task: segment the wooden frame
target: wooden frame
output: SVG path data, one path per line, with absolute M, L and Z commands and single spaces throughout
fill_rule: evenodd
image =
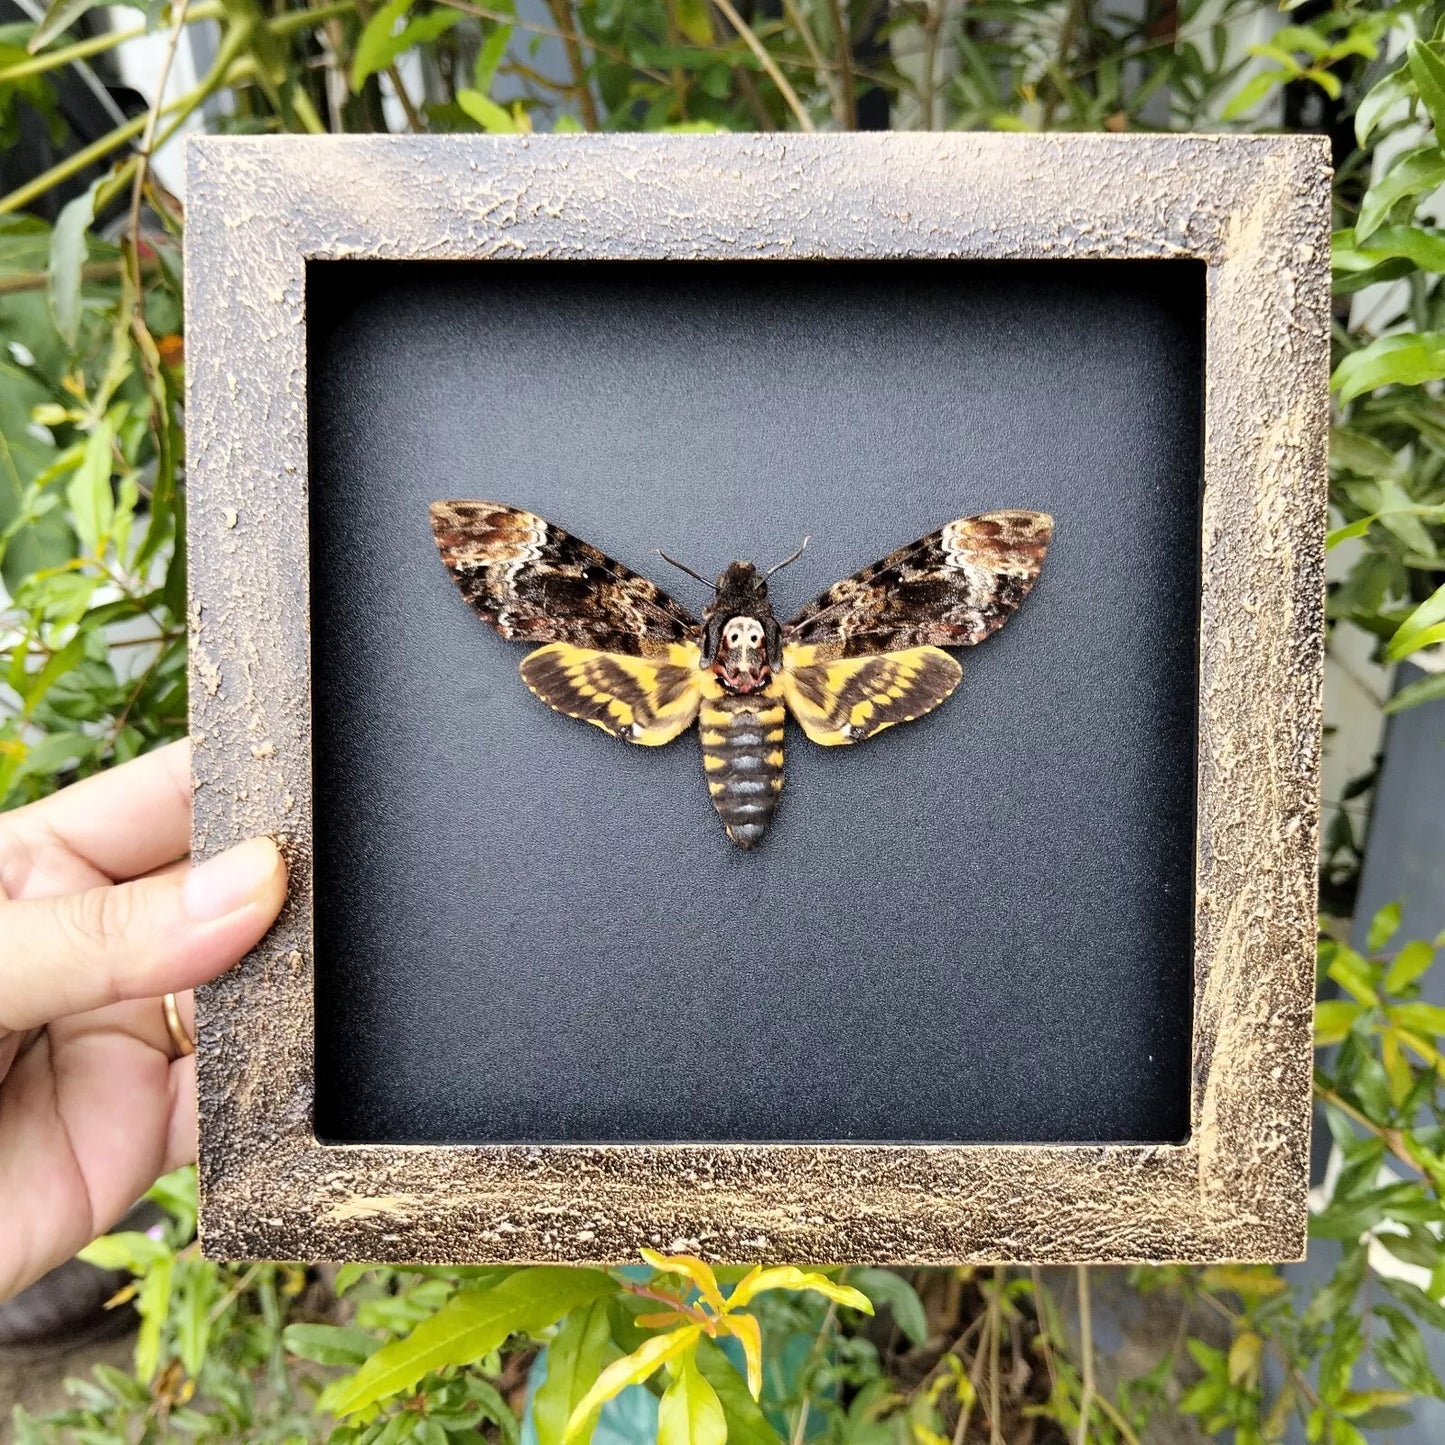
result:
M 206 138 L 190 142 L 187 258 L 194 855 L 204 857 L 258 832 L 283 836 L 291 869 L 290 904 L 268 939 L 199 998 L 202 1230 L 208 1255 L 444 1262 L 505 1260 L 630 1261 L 645 1244 L 734 1260 L 939 1262 L 1289 1259 L 1303 1254 L 1310 1114 L 1327 437 L 1329 154 L 1323 138 L 919 135 L 497 138 Z M 321 1146 L 311 1130 L 313 1047 L 305 264 L 308 259 L 501 259 L 953 258 L 1200 259 L 1208 265 L 1191 1138 L 1181 1146 L 773 1145 Z

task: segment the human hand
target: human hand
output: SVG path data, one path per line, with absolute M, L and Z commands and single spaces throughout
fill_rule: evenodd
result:
M 283 905 L 286 873 L 277 845 L 268 838 L 251 839 L 193 869 L 186 862 L 191 807 L 189 744 L 181 741 L 0 817 L 0 1301 L 63 1261 L 121 1217 L 161 1173 L 195 1159 L 195 1058 L 178 1056 L 166 1026 L 161 996 L 175 992 L 182 1024 L 194 1029 L 191 988 L 229 968 L 262 938 Z

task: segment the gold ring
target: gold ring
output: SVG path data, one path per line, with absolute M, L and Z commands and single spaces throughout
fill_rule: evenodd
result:
M 196 1047 L 195 1041 L 186 1030 L 180 1016 L 175 993 L 166 993 L 162 999 L 163 1013 L 167 1032 L 176 1051 L 176 1059 L 194 1054 Z

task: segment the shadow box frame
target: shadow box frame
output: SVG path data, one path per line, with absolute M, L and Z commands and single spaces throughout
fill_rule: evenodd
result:
M 199 859 L 263 832 L 282 839 L 290 867 L 290 901 L 266 940 L 198 997 L 201 1229 L 207 1255 L 432 1263 L 633 1261 L 644 1244 L 725 1260 L 906 1263 L 1287 1260 L 1303 1255 L 1310 1126 L 1328 426 L 1330 178 L 1327 143 L 1315 137 L 884 134 L 839 136 L 198 138 L 189 143 L 186 248 L 193 855 Z M 1198 260 L 1206 265 L 1205 357 L 1190 1134 L 1183 1144 L 323 1144 L 313 1130 L 314 1025 L 307 449 L 306 262 L 316 260 L 745 260 Z

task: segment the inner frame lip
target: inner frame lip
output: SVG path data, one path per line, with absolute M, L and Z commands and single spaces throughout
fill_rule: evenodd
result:
M 1045 257 L 1037 256 L 796 255 L 787 257 L 759 254 L 695 259 L 615 255 L 380 258 L 318 250 L 302 254 L 307 371 L 306 446 L 309 473 L 312 380 L 310 295 L 316 271 L 358 266 L 442 271 L 500 264 L 515 268 L 569 270 L 579 267 L 636 271 L 685 267 L 693 273 L 761 268 L 783 271 L 791 268 L 942 269 L 956 265 L 972 269 L 1125 266 L 1194 274 L 1187 284 L 1197 291 L 1199 384 L 1196 390 L 1198 527 L 1190 560 L 1194 570 L 1191 678 L 1192 752 L 1190 799 L 1190 877 L 1195 886 L 1196 905 L 1189 915 L 1188 941 L 1194 985 L 1187 998 L 1189 1043 L 1185 1063 L 1185 1131 L 1181 1136 L 1157 1139 L 1056 1139 L 840 1138 L 824 1136 L 783 1139 L 630 1138 L 457 1140 L 351 1139 L 323 1136 L 315 1129 L 315 1091 L 308 1115 L 311 1142 L 320 1150 L 433 1149 L 489 1155 L 499 1150 L 551 1155 L 595 1150 L 652 1151 L 910 1150 L 922 1153 L 939 1150 L 1065 1151 L 1140 1151 L 1142 1159 L 1164 1154 L 1192 1157 L 1196 1149 L 1198 1010 L 1198 874 L 1204 837 L 1200 807 L 1201 634 L 1204 591 L 1202 531 L 1207 455 L 1206 413 L 1211 382 L 1209 348 L 1210 286 L 1216 263 L 1194 254 L 1133 257 L 1110 255 Z M 313 971 L 313 1050 L 320 1032 Z M 621 559 L 639 569 L 652 559 L 641 556 Z M 314 654 L 315 638 L 308 627 L 308 659 Z M 791 726 L 788 740 L 799 746 L 797 726 Z M 315 799 L 314 748 L 311 755 L 312 795 Z

